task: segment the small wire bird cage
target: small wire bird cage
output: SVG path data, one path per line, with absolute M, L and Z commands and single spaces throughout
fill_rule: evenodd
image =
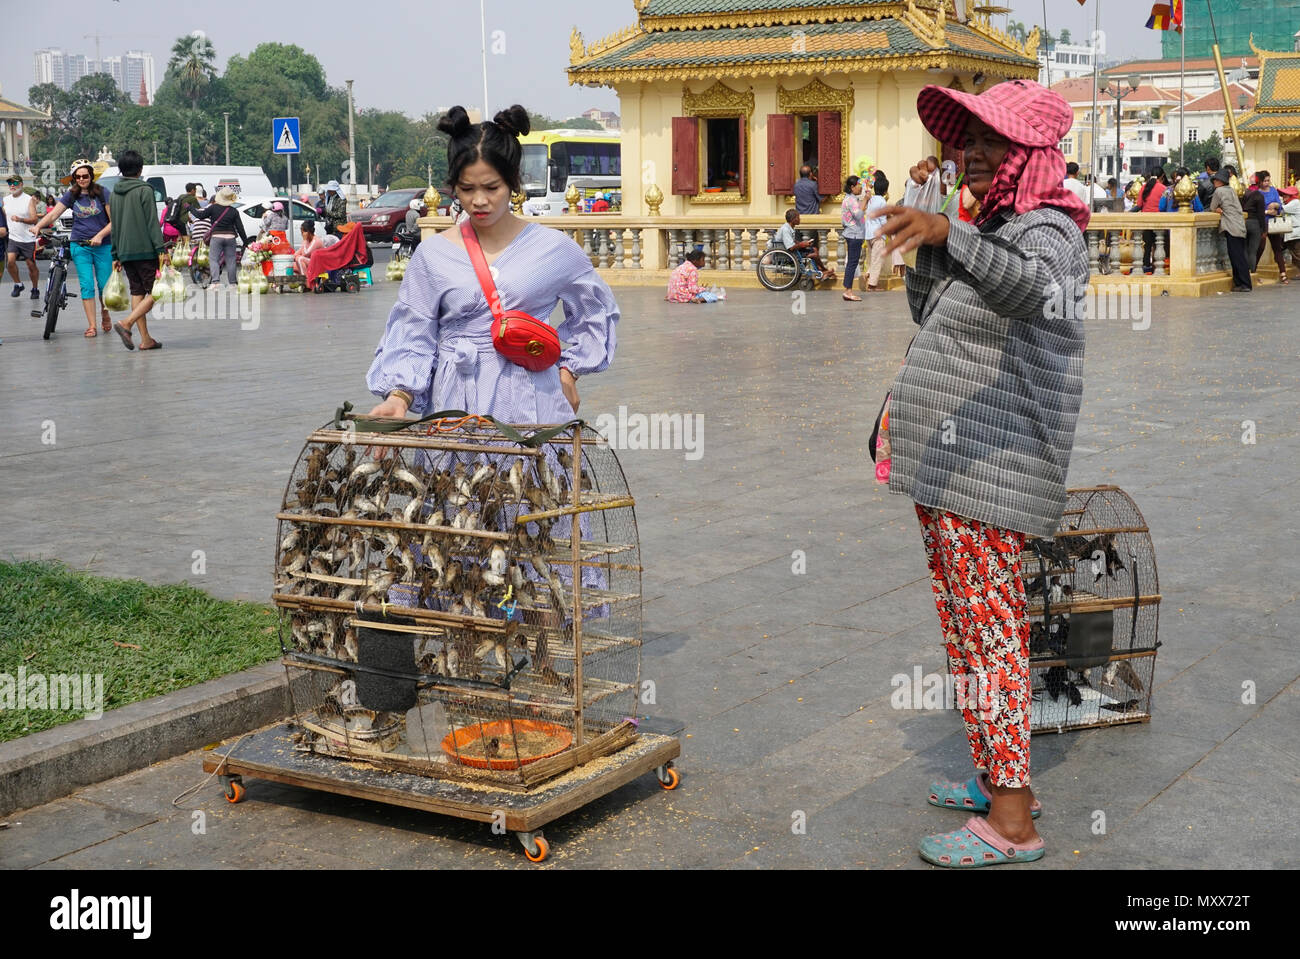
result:
M 274 601 L 281 611 L 281 644 L 291 692 L 297 748 L 395 771 L 524 792 L 579 765 L 618 750 L 636 740 L 641 634 L 641 567 L 634 504 L 615 454 L 596 432 L 582 425 L 530 430 L 530 436 L 478 416 L 384 429 L 345 417 L 309 435 L 286 487 L 277 538 Z
M 1021 560 L 1031 623 L 1030 664 L 1032 687 L 1031 732 L 1045 732 L 1149 721 L 1156 654 L 1160 596 L 1155 554 L 1148 526 L 1132 498 L 1116 485 L 1070 489 L 1060 528 L 1052 539 L 1029 538 Z

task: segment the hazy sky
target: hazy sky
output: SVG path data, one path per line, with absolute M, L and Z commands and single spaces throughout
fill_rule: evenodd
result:
M 104 58 L 137 48 L 153 52 L 159 83 L 175 38 L 198 28 L 213 40 L 221 69 L 232 53 L 246 54 L 260 42 L 296 43 L 319 59 L 332 86 L 353 78 L 357 106 L 401 110 L 414 117 L 455 102 L 477 107 L 483 99 L 479 4 L 473 0 L 453 4 L 443 0 L 386 0 L 371 4 L 337 0 L 312 0 L 306 3 L 257 0 L 221 0 L 217 3 L 159 2 L 155 0 L 80 0 L 18 5 L 17 0 L 1 0 L 0 7 L 13 9 L 5 18 L 4 56 L 0 61 L 0 84 L 6 97 L 23 101 L 33 81 L 33 52 L 49 46 L 94 58 L 96 41 L 83 35 L 99 33 Z M 493 110 L 518 101 L 531 110 L 562 119 L 592 107 L 617 111 L 618 101 L 612 90 L 569 86 L 565 75 L 571 27 L 577 25 L 589 43 L 635 22 L 633 0 L 485 0 L 488 41 L 488 94 Z M 1101 0 L 1109 56 L 1159 57 L 1159 33 L 1143 29 L 1149 5 Z M 1048 26 L 1054 33 L 1067 26 L 1077 38 L 1086 38 L 1092 29 L 1095 0 L 1081 8 L 1075 0 L 1047 0 Z M 1011 0 L 1012 19 L 1041 23 L 1044 3 Z M 491 53 L 498 29 L 505 53 Z

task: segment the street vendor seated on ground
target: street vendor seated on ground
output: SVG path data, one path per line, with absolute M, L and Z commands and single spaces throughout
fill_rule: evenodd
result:
M 706 258 L 702 250 L 696 249 L 690 251 L 682 262 L 671 274 L 665 299 L 670 302 L 684 303 L 693 302 L 704 302 L 701 298 L 702 289 L 698 281 L 699 268 Z
M 307 267 L 311 254 L 322 247 L 321 239 L 316 235 L 316 226 L 314 221 L 308 220 L 301 223 L 301 230 L 303 243 L 294 253 L 294 269 L 296 274 L 304 277 L 307 273 Z
M 827 271 L 815 248 L 814 241 L 808 239 L 798 240 L 794 231 L 801 221 L 800 213 L 795 209 L 786 210 L 785 218 L 786 222 L 777 230 L 772 243 L 779 248 L 783 248 L 792 252 L 801 257 L 809 258 L 824 275 L 823 279 L 833 280 L 837 277 L 833 271 Z

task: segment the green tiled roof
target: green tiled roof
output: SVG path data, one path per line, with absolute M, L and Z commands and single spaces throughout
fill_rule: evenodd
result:
M 696 66 L 766 63 L 776 62 L 822 64 L 828 59 L 872 59 L 924 53 L 965 55 L 1035 68 L 1034 61 L 1009 51 L 980 36 L 964 26 L 950 22 L 947 26 L 948 48 L 933 48 L 905 25 L 891 18 L 876 20 L 803 24 L 796 28 L 788 26 L 719 28 L 663 31 L 641 34 L 569 69 L 574 75 L 612 70 L 680 68 Z M 660 3 L 705 3 L 713 0 L 654 0 Z
M 1261 71 L 1258 102 L 1259 108 L 1300 106 L 1300 54 L 1290 55 L 1269 54 L 1264 59 Z
M 642 17 L 671 16 L 683 16 L 714 13 L 734 13 L 752 11 L 776 11 L 794 9 L 839 6 L 869 6 L 900 2 L 897 0 L 651 0 L 642 13 Z

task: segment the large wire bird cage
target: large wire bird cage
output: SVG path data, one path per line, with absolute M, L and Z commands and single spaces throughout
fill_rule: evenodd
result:
M 1155 553 L 1149 529 L 1134 500 L 1119 487 L 1104 485 L 1069 490 L 1060 528 L 1052 539 L 1028 539 L 1021 561 L 1030 615 L 1031 732 L 1046 732 L 1149 721 L 1156 655 L 1160 596 Z
M 641 564 L 633 502 L 616 455 L 597 433 L 582 424 L 531 430 L 529 437 L 484 418 L 468 417 L 371 432 L 374 426 L 340 419 L 309 435 L 286 486 L 277 535 L 274 601 L 281 611 L 281 643 L 291 691 L 297 748 L 400 772 L 523 792 L 590 760 L 615 752 L 635 740 L 641 641 Z

